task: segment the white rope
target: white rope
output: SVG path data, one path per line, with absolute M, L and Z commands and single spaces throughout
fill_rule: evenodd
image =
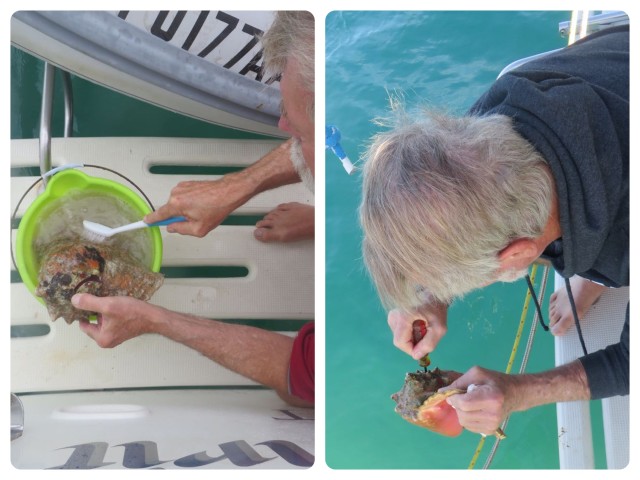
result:
M 589 16 L 589 10 L 577 11 L 579 10 L 573 10 L 571 18 L 568 45 L 572 44 L 578 39 L 583 38 L 587 35 Z M 578 24 L 580 24 L 580 29 L 579 36 L 577 32 L 578 28 Z
M 588 23 L 589 17 L 589 10 L 583 10 L 581 20 L 582 24 L 581 25 L 580 38 L 584 38 L 587 34 Z
M 573 11 L 572 14 L 570 23 L 570 27 L 568 44 L 570 45 L 574 43 L 576 39 L 576 34 L 579 12 L 577 11 Z

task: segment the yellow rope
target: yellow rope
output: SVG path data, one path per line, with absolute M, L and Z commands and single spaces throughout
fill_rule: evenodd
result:
M 518 349 L 528 311 L 531 298 L 531 293 L 529 289 L 527 289 L 523 308 L 518 328 L 506 370 L 507 375 L 512 369 L 513 363 Z M 468 469 L 473 469 L 485 443 L 486 437 L 481 437 L 481 438 L 468 467 Z M 532 284 L 534 284 L 537 270 L 537 264 L 533 264 L 530 274 Z
M 481 453 L 483 447 L 486 439 L 486 437 L 481 437 L 481 438 L 475 451 L 470 463 L 468 467 L 468 469 L 472 469 L 474 468 L 480 453 Z
M 514 342 L 509 360 L 507 366 L 505 373 L 510 373 L 512 369 L 513 364 L 519 345 L 522 335 L 526 318 L 528 311 L 531 298 L 531 293 L 528 288 L 519 325 Z M 532 286 L 534 283 L 537 270 L 537 266 L 535 263 L 532 267 L 530 275 Z

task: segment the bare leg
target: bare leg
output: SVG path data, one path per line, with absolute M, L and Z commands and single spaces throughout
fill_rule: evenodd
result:
M 549 306 L 549 313 L 550 325 L 552 334 L 558 336 L 563 335 L 574 325 L 574 321 L 570 303 L 566 290 L 563 288 L 551 294 Z M 597 300 L 605 289 L 605 287 L 578 276 L 575 276 L 570 279 L 571 288 L 573 295 L 579 320 L 582 320 L 590 308 Z
M 266 215 L 263 219 L 256 223 L 256 228 L 254 231 L 255 238 L 263 242 L 291 242 L 314 238 L 314 206 L 293 202 L 280 205 Z

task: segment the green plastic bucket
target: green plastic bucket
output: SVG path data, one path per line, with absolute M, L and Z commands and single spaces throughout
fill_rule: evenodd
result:
M 151 212 L 151 208 L 137 193 L 115 181 L 90 176 L 78 170 L 70 169 L 55 174 L 49 181 L 44 192 L 36 198 L 26 211 L 22 218 L 17 232 L 15 249 L 16 253 L 16 265 L 25 286 L 33 294 L 38 284 L 38 277 L 40 266 L 34 247 L 35 239 L 38 232 L 39 222 L 50 214 L 55 208 L 56 200 L 71 194 L 81 194 L 102 195 L 117 199 L 124 203 L 141 218 Z M 151 265 L 146 265 L 154 272 L 158 272 L 161 266 L 163 250 L 161 234 L 158 227 L 152 227 L 148 229 L 151 236 Z

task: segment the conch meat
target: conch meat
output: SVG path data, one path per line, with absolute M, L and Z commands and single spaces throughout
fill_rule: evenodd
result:
M 449 385 L 463 374 L 452 371 L 444 371 L 436 368 L 431 371 L 418 371 L 414 373 L 410 372 L 406 374 L 405 381 L 402 389 L 391 397 L 396 403 L 395 411 L 409 422 L 447 436 L 458 436 L 464 428 L 459 423 L 456 411 L 444 400 L 451 395 L 465 392 L 465 390 L 452 389 L 443 393 L 437 393 L 438 389 Z
M 46 249 L 42 256 L 39 281 L 35 294 L 44 299 L 52 322 L 61 317 L 68 323 L 88 320 L 93 314 L 87 311 L 75 309 L 70 302 L 72 296 L 77 293 L 90 293 L 97 296 L 128 296 L 147 301 L 162 284 L 164 278 L 162 274 L 152 272 L 124 250 L 113 246 L 83 241 L 64 240 L 53 244 Z

